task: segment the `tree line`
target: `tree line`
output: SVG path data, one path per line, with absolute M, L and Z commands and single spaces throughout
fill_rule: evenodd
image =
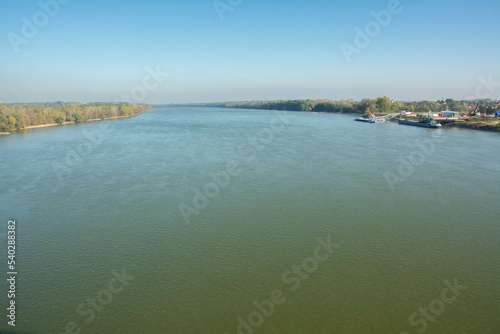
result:
M 403 101 L 394 101 L 386 96 L 373 99 L 365 98 L 360 101 L 348 100 L 344 100 L 336 101 L 324 99 L 313 100 L 309 99 L 293 100 L 255 101 L 209 103 L 187 104 L 176 106 L 188 106 L 236 108 L 276 110 L 299 111 L 330 112 L 335 113 L 346 113 L 361 114 L 365 115 L 395 113 L 402 111 L 421 113 L 445 111 L 457 111 L 461 113 L 469 113 L 475 110 L 478 101 L 463 100 L 457 101 L 450 99 L 435 101 L 415 101 L 411 102 Z M 479 104 L 478 112 L 485 113 L 492 113 L 496 110 L 499 110 L 497 101 L 489 100 L 482 100 Z
M 109 104 L 97 103 L 85 104 L 72 102 L 68 103 L 58 101 L 53 103 L 0 104 L 0 132 L 9 132 L 31 126 L 50 124 L 62 124 L 68 122 L 80 123 L 90 120 L 103 119 L 121 116 L 132 116 L 154 108 L 146 104 L 131 104 L 117 103 Z

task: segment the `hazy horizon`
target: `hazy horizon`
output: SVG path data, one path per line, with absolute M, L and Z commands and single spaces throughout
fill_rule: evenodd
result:
M 0 100 L 4 103 L 23 103 L 43 101 L 116 101 L 153 104 L 206 103 L 233 101 L 307 99 L 356 100 L 386 96 L 399 101 L 439 100 L 443 97 L 458 100 L 476 98 L 500 99 L 500 27 L 497 19 L 500 12 L 500 3 L 493 1 L 474 3 L 463 1 L 446 1 L 437 3 L 432 1 L 314 1 L 192 1 L 185 3 L 170 1 L 151 1 L 147 3 L 55 0 L 44 0 L 37 2 L 20 1 L 1 3 L 0 52 Z
M 53 101 L 28 101 L 14 102 L 0 101 L 0 103 L 7 104 L 21 104 L 44 103 L 55 103 L 59 102 L 66 103 L 77 103 L 88 104 L 97 103 L 101 104 L 124 103 L 146 103 L 154 106 L 183 105 L 208 104 L 229 103 L 262 102 L 282 101 L 303 100 L 310 100 L 315 101 L 322 100 L 326 100 L 338 102 L 344 100 L 348 101 L 361 102 L 362 99 L 346 99 L 336 100 L 324 98 L 319 98 L 315 99 L 305 98 L 279 99 L 267 100 L 242 100 L 220 101 L 183 102 L 176 103 L 170 102 L 163 102 L 153 103 L 141 102 L 111 101 L 65 101 L 61 100 Z M 431 102 L 440 101 L 443 99 L 441 98 L 434 100 L 398 100 L 392 99 L 393 101 L 402 102 Z M 487 100 L 498 101 L 498 99 L 493 99 L 489 98 L 483 99 L 462 99 L 464 100 L 455 99 L 452 97 L 444 97 L 447 99 L 452 99 L 455 101 L 468 101 L 473 102 L 479 100 Z M 375 99 L 382 96 L 375 97 L 366 97 L 370 99 Z

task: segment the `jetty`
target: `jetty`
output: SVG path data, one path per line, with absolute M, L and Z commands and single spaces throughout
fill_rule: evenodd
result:
M 373 115 L 370 117 L 363 117 L 355 118 L 355 122 L 356 121 L 371 123 L 384 123 L 389 121 L 394 118 L 399 116 L 399 113 L 392 113 L 394 114 L 390 114 L 381 116 L 377 116 Z

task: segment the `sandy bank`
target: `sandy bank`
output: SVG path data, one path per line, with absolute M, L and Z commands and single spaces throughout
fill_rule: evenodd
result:
M 64 122 L 61 124 L 55 123 L 45 124 L 39 125 L 27 126 L 24 128 L 17 131 L 26 130 L 40 128 L 50 127 L 55 126 L 73 124 L 77 124 L 74 122 Z M 83 124 L 87 122 L 103 121 L 116 119 L 127 118 L 139 115 L 140 113 L 137 114 L 124 116 L 120 116 L 112 117 L 101 119 L 102 118 L 96 119 L 90 119 L 84 122 L 77 123 L 79 124 Z M 11 134 L 7 132 L 5 133 L 0 133 L 0 134 L 4 134 L 6 135 Z

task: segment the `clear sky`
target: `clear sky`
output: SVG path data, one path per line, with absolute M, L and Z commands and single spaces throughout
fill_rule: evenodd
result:
M 29 1 L 23 0 L 0 0 L 0 98 L 4 103 L 42 101 L 106 101 L 127 100 L 131 102 L 172 103 L 310 98 L 351 99 L 371 98 L 386 95 L 396 100 L 434 100 L 443 97 L 460 99 L 477 96 L 500 99 L 500 1 L 428 0 L 402 0 L 397 7 L 389 1 L 324 0 L 219 0 L 219 13 L 211 0 L 138 0 L 134 1 L 56 0 Z M 382 16 L 377 24 L 371 12 L 379 12 L 393 8 L 390 18 Z M 355 27 L 370 34 L 368 43 L 360 37 L 356 40 Z M 354 50 L 347 58 L 341 47 L 349 44 Z M 157 69 L 162 73 L 156 82 L 148 73 Z

